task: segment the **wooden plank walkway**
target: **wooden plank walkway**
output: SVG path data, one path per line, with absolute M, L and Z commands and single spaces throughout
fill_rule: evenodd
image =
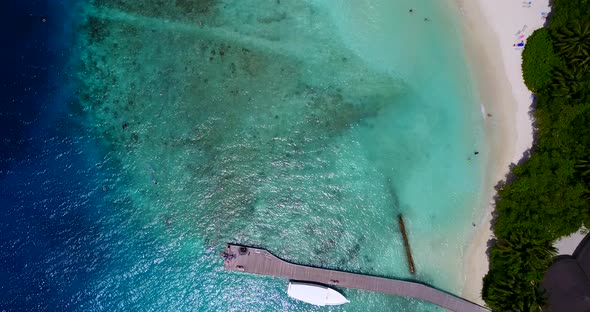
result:
M 299 265 L 288 262 L 277 257 L 263 249 L 231 244 L 228 244 L 228 253 L 232 259 L 224 261 L 224 269 L 229 270 L 278 277 L 292 280 L 312 282 L 327 285 L 365 290 L 420 299 L 433 303 L 452 311 L 461 312 L 482 312 L 490 310 L 466 300 L 441 291 L 426 285 L 418 283 L 345 272 Z

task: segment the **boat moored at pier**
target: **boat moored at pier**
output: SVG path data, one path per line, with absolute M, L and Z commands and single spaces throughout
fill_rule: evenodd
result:
M 317 284 L 300 282 L 290 282 L 288 288 L 288 293 L 289 297 L 315 305 L 319 306 L 332 305 L 341 305 L 349 302 L 344 296 L 335 290 L 326 286 Z

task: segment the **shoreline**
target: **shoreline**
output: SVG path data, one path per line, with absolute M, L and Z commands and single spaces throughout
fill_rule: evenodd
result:
M 472 239 L 466 247 L 464 255 L 463 273 L 464 283 L 461 295 L 467 299 L 480 304 L 484 304 L 481 294 L 482 280 L 489 268 L 489 262 L 486 250 L 488 241 L 493 238 L 491 224 L 495 191 L 494 187 L 498 181 L 503 180 L 508 172 L 511 163 L 517 163 L 522 157 L 524 152 L 531 148 L 533 140 L 532 118 L 528 115 L 532 103 L 531 92 L 526 87 L 522 78 L 521 57 L 522 50 L 518 50 L 512 45 L 519 42 L 518 31 L 524 29 L 524 41 L 535 29 L 543 27 L 545 21 L 540 12 L 549 12 L 548 0 L 540 0 L 528 7 L 519 2 L 507 0 L 499 0 L 492 3 L 484 0 L 452 0 L 461 22 L 466 60 L 476 82 L 482 107 L 484 126 L 489 150 L 481 201 L 482 213 Z

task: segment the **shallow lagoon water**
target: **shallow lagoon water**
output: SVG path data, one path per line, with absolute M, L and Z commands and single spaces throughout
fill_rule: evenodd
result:
M 465 63 L 458 23 L 446 3 L 425 0 L 371 1 L 167 1 L 97 0 L 81 7 L 80 43 L 72 61 L 78 100 L 71 103 L 69 116 L 80 124 L 74 145 L 82 151 L 89 170 L 81 170 L 91 201 L 77 205 L 89 211 L 81 218 L 92 231 L 83 235 L 85 241 L 93 241 L 82 247 L 97 258 L 55 264 L 56 272 L 84 266 L 85 282 L 68 286 L 78 289 L 77 296 L 68 297 L 69 306 L 80 310 L 299 311 L 438 311 L 438 307 L 414 300 L 342 288 L 351 303 L 340 307 L 315 308 L 288 298 L 286 280 L 224 272 L 219 252 L 227 241 L 263 247 L 286 259 L 300 263 L 382 276 L 418 280 L 456 294 L 462 288 L 462 254 L 471 232 L 471 223 L 478 219 L 484 159 L 472 153 L 485 149 L 476 91 Z M 410 276 L 396 219 L 399 213 L 405 216 L 418 273 Z M 70 249 L 82 243 L 74 239 L 63 245 Z

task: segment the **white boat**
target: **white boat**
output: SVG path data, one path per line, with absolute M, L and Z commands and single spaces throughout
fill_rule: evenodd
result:
M 340 305 L 349 302 L 344 296 L 335 290 L 322 285 L 299 282 L 290 282 L 288 288 L 288 293 L 289 297 L 315 305 L 319 306 L 332 305 Z

